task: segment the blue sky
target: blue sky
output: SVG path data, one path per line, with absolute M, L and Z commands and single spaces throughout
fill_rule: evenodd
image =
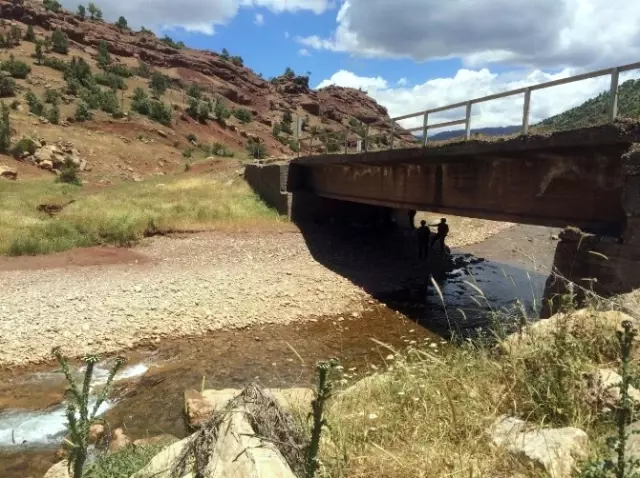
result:
M 627 0 L 393 0 L 180 0 L 105 0 L 98 2 L 108 22 L 123 14 L 135 29 L 142 24 L 160 34 L 165 32 L 192 47 L 217 51 L 227 48 L 231 54 L 242 56 L 246 65 L 267 78 L 281 74 L 288 65 L 301 75 L 311 71 L 311 85 L 315 87 L 333 84 L 364 89 L 395 116 L 573 75 L 585 71 L 640 61 L 640 2 Z M 608 87 L 608 77 L 534 93 L 531 113 L 533 122 L 571 108 Z M 511 98 L 474 107 L 472 123 L 476 126 L 494 126 L 520 123 L 522 98 Z M 65 7 L 75 9 L 78 0 L 62 0 Z M 457 119 L 454 112 L 442 115 L 443 119 Z M 624 75 L 623 79 L 640 76 L 636 72 Z

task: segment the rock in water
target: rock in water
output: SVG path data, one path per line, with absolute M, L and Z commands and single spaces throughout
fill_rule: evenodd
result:
M 577 428 L 568 427 L 556 429 L 531 429 L 527 423 L 517 418 L 502 416 L 497 419 L 488 431 L 495 445 L 506 448 L 512 453 L 526 456 L 529 460 L 543 467 L 552 478 L 570 478 L 573 472 L 575 461 L 574 457 L 585 457 L 588 444 L 588 438 L 585 432 Z

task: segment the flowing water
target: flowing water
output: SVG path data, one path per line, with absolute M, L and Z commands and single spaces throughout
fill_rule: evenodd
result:
M 383 364 L 389 352 L 371 340 L 376 339 L 400 350 L 408 344 L 423 341 L 440 341 L 451 330 L 458 334 L 468 335 L 487 325 L 488 310 L 523 308 L 531 318 L 536 316 L 548 271 L 539 272 L 521 266 L 516 259 L 520 254 L 504 242 L 490 241 L 467 249 L 457 256 L 461 267 L 440 284 L 441 296 L 434 286 L 427 287 L 424 280 L 410 281 L 367 302 L 364 313 L 317 317 L 285 326 L 266 326 L 216 332 L 204 337 L 172 340 L 126 352 L 128 363 L 117 376 L 113 394 L 99 411 L 112 426 L 124 426 L 129 437 L 138 438 L 166 432 L 181 437 L 187 434 L 183 413 L 183 394 L 187 388 L 241 388 L 253 380 L 267 387 L 310 386 L 316 361 L 337 356 L 347 368 L 355 367 L 359 374 L 370 372 Z M 56 459 L 55 453 L 60 444 L 65 428 L 63 398 L 65 384 L 62 376 L 51 363 L 5 373 L 0 379 L 0 477 L 40 478 Z M 105 382 L 111 361 L 107 360 L 96 371 L 96 389 Z M 73 373 L 80 378 L 84 370 L 77 363 Z M 547 260 L 553 247 L 545 245 Z M 522 243 L 519 231 L 513 239 Z M 537 232 L 543 240 L 547 232 Z

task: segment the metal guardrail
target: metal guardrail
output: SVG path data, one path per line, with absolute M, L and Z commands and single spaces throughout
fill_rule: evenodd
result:
M 618 115 L 618 101 L 619 79 L 620 73 L 640 68 L 640 62 L 599 70 L 521 88 L 448 105 L 425 110 L 375 122 L 364 126 L 365 130 L 364 135 L 359 135 L 351 126 L 339 131 L 318 133 L 298 139 L 300 145 L 298 157 L 300 157 L 304 141 L 308 142 L 307 148 L 309 155 L 313 155 L 313 139 L 319 136 L 325 137 L 325 145 L 331 135 L 337 135 L 345 141 L 343 153 L 348 154 L 349 144 L 349 137 L 351 133 L 364 140 L 364 146 L 360 152 L 364 153 L 368 152 L 370 139 L 376 136 L 370 136 L 369 131 L 371 127 L 388 124 L 390 131 L 389 149 L 393 149 L 396 126 L 396 122 L 422 116 L 424 125 L 414 128 L 404 129 L 404 132 L 422 131 L 423 137 L 423 146 L 427 145 L 427 131 L 432 129 L 465 124 L 465 140 L 469 140 L 471 136 L 471 115 L 473 105 L 497 99 L 523 94 L 524 98 L 521 134 L 526 135 L 529 131 L 529 124 L 531 93 L 535 91 L 593 78 L 609 75 L 611 76 L 610 90 L 611 96 L 608 115 L 609 122 L 615 120 Z M 429 124 L 429 116 L 433 114 L 466 106 L 465 118 L 441 123 Z

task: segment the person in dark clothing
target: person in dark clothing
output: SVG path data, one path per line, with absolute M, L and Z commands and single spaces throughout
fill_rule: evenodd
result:
M 416 229 L 415 224 L 415 217 L 417 213 L 417 211 L 415 210 L 409 210 L 408 215 L 410 228 L 411 230 L 415 230 Z
M 424 219 L 420 224 L 422 225 L 417 229 L 418 243 L 418 254 L 420 260 L 428 258 L 429 249 L 430 245 L 430 238 L 431 232 Z
M 447 223 L 445 218 L 442 218 L 439 224 L 437 224 L 437 232 L 433 239 L 431 243 L 432 247 L 435 243 L 439 242 L 441 254 L 444 254 L 445 246 L 445 240 L 448 235 L 449 231 L 449 227 Z

